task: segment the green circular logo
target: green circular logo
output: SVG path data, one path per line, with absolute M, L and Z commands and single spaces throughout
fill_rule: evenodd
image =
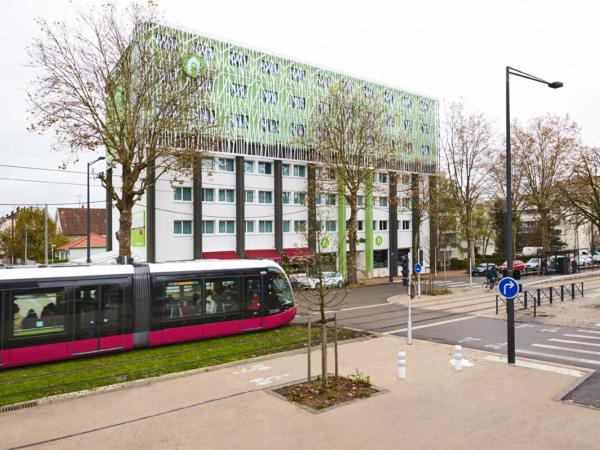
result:
M 377 246 L 381 246 L 383 243 L 383 237 L 381 236 L 377 236 L 375 239 L 375 243 Z
M 182 68 L 185 74 L 189 77 L 195 79 L 203 72 L 205 68 L 205 64 L 204 59 L 196 55 L 185 55 L 182 61 Z
M 325 249 L 325 248 L 329 247 L 330 242 L 328 237 L 323 237 L 320 242 L 320 244 L 321 248 Z

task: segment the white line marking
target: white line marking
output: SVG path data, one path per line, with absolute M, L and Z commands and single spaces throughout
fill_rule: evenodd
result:
M 561 329 L 557 327 L 558 328 L 551 328 L 553 329 L 546 328 L 539 330 L 542 332 L 546 332 L 555 333 L 559 331 Z
M 280 375 L 276 375 L 264 378 L 258 378 L 248 381 L 251 383 L 253 383 L 258 386 L 262 386 L 270 384 L 274 381 L 278 381 L 285 377 L 289 377 L 291 375 L 287 374 L 284 374 Z
M 558 367 L 526 361 L 517 360 L 515 365 L 517 366 L 547 371 L 570 376 L 579 377 L 583 376 L 583 372 L 573 369 Z M 486 360 L 497 362 L 506 363 L 506 358 L 501 356 L 492 355 L 484 356 L 485 361 Z
M 487 348 L 491 348 L 497 350 L 498 350 L 507 345 L 507 342 L 503 342 L 505 343 L 489 344 L 484 346 Z
M 566 356 L 557 355 L 550 353 L 546 353 L 526 350 L 516 349 L 516 352 L 522 354 L 526 355 L 541 356 L 561 360 L 576 362 L 580 363 L 596 365 L 600 366 L 600 361 L 596 360 L 585 359 Z
M 364 306 L 354 307 L 336 310 L 326 310 L 325 313 L 334 313 L 344 311 L 348 311 L 362 309 L 377 307 L 389 305 L 394 305 L 394 303 L 384 303 L 382 304 L 368 305 Z M 320 314 L 320 312 L 313 312 L 312 315 Z
M 463 339 L 457 342 L 462 343 L 474 342 L 481 341 L 481 338 L 469 337 L 467 337 Z
M 535 327 L 535 325 L 527 324 L 522 324 L 518 326 L 517 325 L 516 329 L 524 328 L 528 328 Z
M 592 346 L 600 347 L 600 343 L 593 343 L 580 341 L 568 340 L 552 338 L 549 339 L 549 341 L 564 343 L 575 344 L 581 345 Z
M 533 343 L 535 344 L 531 344 L 532 347 L 536 347 L 543 348 L 558 350 L 579 353 L 594 355 L 600 355 L 600 352 L 596 351 L 577 349 L 570 348 L 566 347 L 557 346 L 542 344 Z
M 594 331 L 590 330 L 578 329 L 577 332 L 591 333 L 594 334 L 600 334 L 600 331 Z
M 256 371 L 261 371 L 268 370 L 271 368 L 261 363 L 262 364 L 257 364 L 250 367 L 245 367 L 238 371 L 232 373 L 233 375 L 242 374 L 248 373 Z
M 600 340 L 600 337 L 591 336 L 572 334 L 563 334 L 563 336 L 567 337 L 571 337 L 587 339 L 591 339 Z
M 438 326 L 450 323 L 467 320 L 476 318 L 478 316 L 467 316 L 458 318 L 447 320 L 430 324 L 411 327 L 413 331 L 414 330 L 432 327 Z M 408 328 L 403 328 L 401 329 L 395 330 L 383 333 L 384 334 L 392 334 L 397 333 L 404 332 L 408 330 Z

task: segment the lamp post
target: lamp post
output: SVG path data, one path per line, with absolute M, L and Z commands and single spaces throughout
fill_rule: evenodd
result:
M 505 240 L 507 267 L 507 276 L 512 277 L 513 273 L 512 231 L 512 166 L 510 125 L 510 108 L 509 81 L 510 75 L 512 75 L 545 84 L 549 87 L 555 89 L 563 87 L 563 83 L 557 81 L 553 82 L 549 82 L 506 65 L 506 181 L 507 185 L 506 194 L 506 217 Z M 507 335 L 508 357 L 508 364 L 515 364 L 515 334 L 514 311 L 514 299 L 507 299 Z
M 105 160 L 105 157 L 99 157 L 95 160 L 87 163 L 87 222 L 86 226 L 87 246 L 87 256 L 86 261 L 88 264 L 91 263 L 90 238 L 91 231 L 90 230 L 90 224 L 91 220 L 90 213 L 90 166 L 101 160 Z

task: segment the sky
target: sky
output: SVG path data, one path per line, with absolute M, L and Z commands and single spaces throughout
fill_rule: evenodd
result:
M 494 121 L 499 133 L 505 130 L 505 67 L 509 65 L 550 81 L 561 80 L 565 88 L 554 90 L 527 80 L 511 77 L 511 116 L 521 121 L 546 113 L 568 114 L 581 126 L 584 144 L 600 147 L 600 127 L 596 126 L 600 105 L 600 90 L 597 86 L 600 63 L 597 53 L 600 33 L 597 23 L 600 7 L 591 1 L 519 0 L 488 1 L 446 0 L 390 1 L 306 0 L 292 2 L 274 1 L 210 1 L 164 0 L 158 2 L 166 22 L 220 38 L 432 96 L 440 100 L 440 120 L 444 121 L 444 109 L 452 101 L 463 101 L 468 109 L 485 113 Z M 69 153 L 52 150 L 53 136 L 29 133 L 26 95 L 33 78 L 32 68 L 27 67 L 26 48 L 39 33 L 35 18 L 70 21 L 75 12 L 94 2 L 73 0 L 3 0 L 0 22 L 0 37 L 3 64 L 0 73 L 0 217 L 10 212 L 16 205 L 49 203 L 51 213 L 58 203 L 80 204 L 86 200 L 85 162 L 95 160 L 96 154 L 82 154 L 78 163 L 70 163 L 67 168 L 78 173 L 56 171 L 63 162 L 69 161 Z M 92 204 L 103 208 L 104 191 L 93 181 L 91 193 Z M 51 170 L 20 169 L 6 166 L 24 166 Z

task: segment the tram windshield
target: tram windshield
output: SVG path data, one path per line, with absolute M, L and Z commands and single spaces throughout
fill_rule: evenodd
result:
M 270 313 L 276 313 L 291 308 L 293 305 L 293 297 L 291 287 L 285 274 L 277 270 L 269 270 L 269 279 L 267 289 L 267 306 Z

